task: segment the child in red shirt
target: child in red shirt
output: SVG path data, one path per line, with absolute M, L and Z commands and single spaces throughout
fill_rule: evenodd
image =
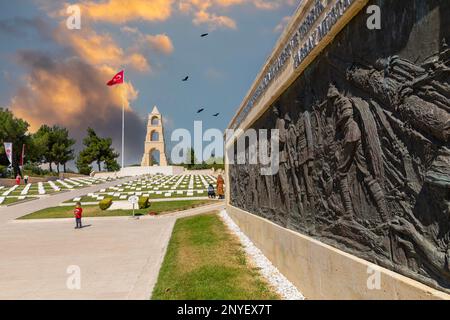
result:
M 76 221 L 76 225 L 75 229 L 81 229 L 82 227 L 82 223 L 81 221 L 83 209 L 82 210 L 81 203 L 77 201 L 76 206 L 74 210 L 74 213 Z
M 21 180 L 21 176 L 18 174 L 16 177 L 16 185 L 20 185 Z

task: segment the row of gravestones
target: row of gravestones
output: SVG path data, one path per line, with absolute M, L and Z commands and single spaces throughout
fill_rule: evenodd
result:
M 62 180 L 59 179 L 54 182 L 53 181 L 43 182 L 39 182 L 35 184 L 30 183 L 25 185 L 21 190 L 19 195 L 11 195 L 12 193 L 19 192 L 16 190 L 22 187 L 18 185 L 16 185 L 10 188 L 5 188 L 4 186 L 0 186 L 0 205 L 4 203 L 6 199 L 11 198 L 18 200 L 24 200 L 30 197 L 30 196 L 35 197 L 42 196 L 46 194 L 48 190 L 53 190 L 53 192 L 60 192 L 61 190 L 79 188 L 95 184 L 102 183 L 107 181 L 107 179 L 99 178 L 87 178 L 81 177 L 79 178 L 70 178 Z M 37 189 L 33 187 L 37 184 Z
M 115 198 L 115 199 L 124 200 L 131 196 L 141 196 L 148 197 L 151 195 L 161 195 L 161 197 L 183 196 L 190 197 L 202 196 L 206 194 L 206 189 L 210 183 L 215 185 L 214 177 L 210 176 L 203 176 L 184 175 L 180 176 L 150 176 L 143 178 L 141 178 L 111 187 L 107 189 L 102 189 L 95 193 L 90 193 L 86 195 L 94 201 L 101 201 L 107 196 Z M 191 181 L 198 181 L 197 185 L 198 189 L 193 188 L 193 184 L 191 184 Z M 76 202 L 81 201 L 82 197 L 76 197 L 71 201 Z M 179 190 L 180 187 L 191 187 L 185 190 Z M 168 190 L 159 190 L 164 188 L 168 186 L 171 188 Z M 189 186 L 187 185 L 189 181 Z

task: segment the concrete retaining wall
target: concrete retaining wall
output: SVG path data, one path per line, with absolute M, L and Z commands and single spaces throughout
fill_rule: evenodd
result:
M 302 293 L 308 299 L 416 299 L 420 300 L 431 299 L 443 299 L 450 300 L 450 295 L 434 289 L 421 283 L 337 249 L 309 237 L 276 225 L 270 221 L 229 205 L 226 209 L 229 215 L 241 229 L 266 256 Z

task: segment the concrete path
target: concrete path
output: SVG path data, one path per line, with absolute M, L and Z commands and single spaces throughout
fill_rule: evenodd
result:
M 147 220 L 135 220 L 129 219 L 86 222 L 86 227 L 75 231 L 73 221 L 64 221 L 48 223 L 11 223 L 0 227 L 0 295 L 0 299 L 149 299 L 169 240 L 175 219 Z M 80 269 L 80 290 L 71 290 L 67 285 L 71 275 L 67 273 L 72 265 Z
M 0 210 L 0 299 L 149 299 L 160 269 L 175 221 L 180 217 L 223 209 L 223 203 L 217 203 L 180 212 L 156 217 L 141 217 L 138 221 L 126 217 L 84 218 L 85 229 L 74 230 L 74 219 L 22 220 L 10 220 L 40 209 L 57 205 L 59 202 L 106 187 L 106 185 L 98 185 L 92 188 L 87 188 L 26 203 Z M 78 269 L 80 273 L 80 289 L 74 289 L 69 284 L 76 284 Z M 117 184 L 122 182 L 115 181 L 111 184 Z
M 190 209 L 179 211 L 170 212 L 160 215 L 156 216 L 152 216 L 148 215 L 135 217 L 136 220 L 150 220 L 171 219 L 175 218 L 175 220 L 181 218 L 205 213 L 213 211 L 222 211 L 225 207 L 225 203 L 222 201 L 218 201 L 214 203 Z M 31 224 L 54 223 L 68 222 L 72 223 L 74 222 L 74 218 L 58 218 L 56 219 L 34 219 L 14 220 L 8 221 L 8 224 Z M 109 217 L 89 217 L 83 218 L 83 222 L 86 224 L 92 223 L 98 221 L 109 221 L 116 220 L 127 221 L 132 219 L 128 216 L 111 216 Z

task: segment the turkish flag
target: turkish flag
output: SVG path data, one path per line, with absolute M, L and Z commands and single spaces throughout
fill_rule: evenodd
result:
M 121 71 L 113 77 L 114 78 L 107 83 L 108 86 L 112 86 L 116 85 L 121 84 L 124 82 L 124 70 Z

